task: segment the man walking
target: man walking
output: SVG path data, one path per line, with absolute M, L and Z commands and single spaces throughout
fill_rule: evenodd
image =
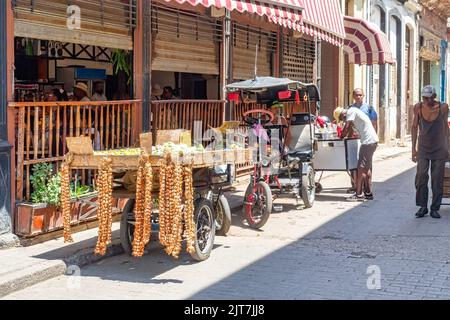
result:
M 431 210 L 430 215 L 434 218 L 440 218 L 439 211 L 442 200 L 445 163 L 448 158 L 448 104 L 435 101 L 436 95 L 436 89 L 429 84 L 422 89 L 422 98 L 423 102 L 416 104 L 414 108 L 414 118 L 412 128 L 412 161 L 417 163 L 417 172 L 415 181 L 416 191 L 416 205 L 420 207 L 415 216 L 422 219 L 428 212 L 428 183 L 429 177 L 428 173 L 431 163 L 431 174 L 432 196 Z
M 379 140 L 374 128 L 368 116 L 358 108 L 351 108 L 347 109 L 339 108 L 334 112 L 339 115 L 339 120 L 346 120 L 346 123 L 342 132 L 341 139 L 347 137 L 351 128 L 356 128 L 361 140 L 357 170 L 357 178 L 355 182 L 356 186 L 356 193 L 345 200 L 350 201 L 358 201 L 373 200 L 373 195 L 371 181 L 371 174 L 373 158 L 373 155 L 378 145 Z M 365 190 L 363 190 L 363 185 L 365 186 Z

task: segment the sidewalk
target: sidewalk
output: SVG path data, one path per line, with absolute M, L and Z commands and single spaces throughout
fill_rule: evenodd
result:
M 65 273 L 68 266 L 74 266 L 81 267 L 95 262 L 105 258 L 94 255 L 94 250 L 97 240 L 97 236 L 98 228 L 89 230 L 73 234 L 74 243 L 65 245 L 62 238 L 49 241 L 29 247 L 18 247 L 4 250 L 0 250 L 0 298 L 5 296 L 15 291 L 21 290 L 35 284 L 61 275 Z M 238 210 L 242 205 L 242 199 L 248 183 L 244 181 L 233 186 L 232 190 L 226 192 L 226 196 L 232 210 Z M 375 155 L 375 161 L 380 161 L 399 156 L 410 151 L 410 147 L 389 147 L 381 144 Z M 120 222 L 113 223 L 112 244 L 109 248 L 105 257 L 121 254 L 123 251 L 120 244 L 119 232 Z M 328 172 L 323 175 L 322 180 L 341 173 L 339 172 Z

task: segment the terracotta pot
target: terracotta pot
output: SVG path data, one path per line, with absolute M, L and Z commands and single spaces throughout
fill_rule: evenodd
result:
M 29 237 L 54 231 L 63 228 L 63 220 L 60 208 L 54 205 L 42 204 L 21 203 L 16 206 L 15 230 L 15 234 L 22 237 Z M 73 199 L 71 203 L 71 222 L 74 223 L 81 222 L 80 218 L 88 212 L 91 211 L 90 220 L 95 220 L 97 210 L 94 206 L 83 203 L 84 199 L 95 203 L 97 200 L 97 193 L 94 194 L 89 194 L 80 198 L 82 200 L 77 200 Z

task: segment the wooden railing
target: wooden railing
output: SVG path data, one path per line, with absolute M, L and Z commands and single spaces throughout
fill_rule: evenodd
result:
M 137 108 L 141 107 L 141 102 L 137 100 L 129 100 L 125 101 L 91 102 L 34 102 L 12 103 L 8 106 L 15 109 L 15 129 L 16 137 L 15 141 L 16 159 L 16 197 L 17 201 L 29 200 L 32 191 L 30 185 L 30 177 L 32 173 L 32 166 L 39 163 L 50 163 L 54 165 L 56 171 L 67 152 L 66 137 L 85 135 L 91 136 L 94 142 L 94 149 L 101 150 L 128 147 L 134 145 L 135 139 L 132 127 L 132 120 Z M 86 180 L 85 172 L 83 172 L 83 180 Z
M 193 136 L 195 134 L 194 129 L 195 121 L 202 121 L 202 134 L 211 127 L 217 127 L 221 126 L 224 120 L 224 112 L 225 102 L 223 101 L 209 100 L 165 100 L 161 101 L 152 101 L 152 124 L 154 141 L 156 141 L 156 134 L 157 130 L 184 129 L 191 130 Z

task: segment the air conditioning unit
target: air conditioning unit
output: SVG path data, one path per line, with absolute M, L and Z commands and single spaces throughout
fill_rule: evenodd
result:
M 53 41 L 49 41 L 48 44 L 48 57 L 53 58 L 55 58 L 57 53 L 56 50 L 56 43 Z
M 39 40 L 38 43 L 38 47 L 37 54 L 38 56 L 42 56 L 44 57 L 48 56 L 48 41 L 46 40 Z
M 63 44 L 61 42 L 57 42 L 56 45 L 56 53 L 57 57 L 63 57 Z
M 48 44 L 48 57 L 53 58 L 59 58 L 63 56 L 63 45 L 61 42 L 49 41 Z

